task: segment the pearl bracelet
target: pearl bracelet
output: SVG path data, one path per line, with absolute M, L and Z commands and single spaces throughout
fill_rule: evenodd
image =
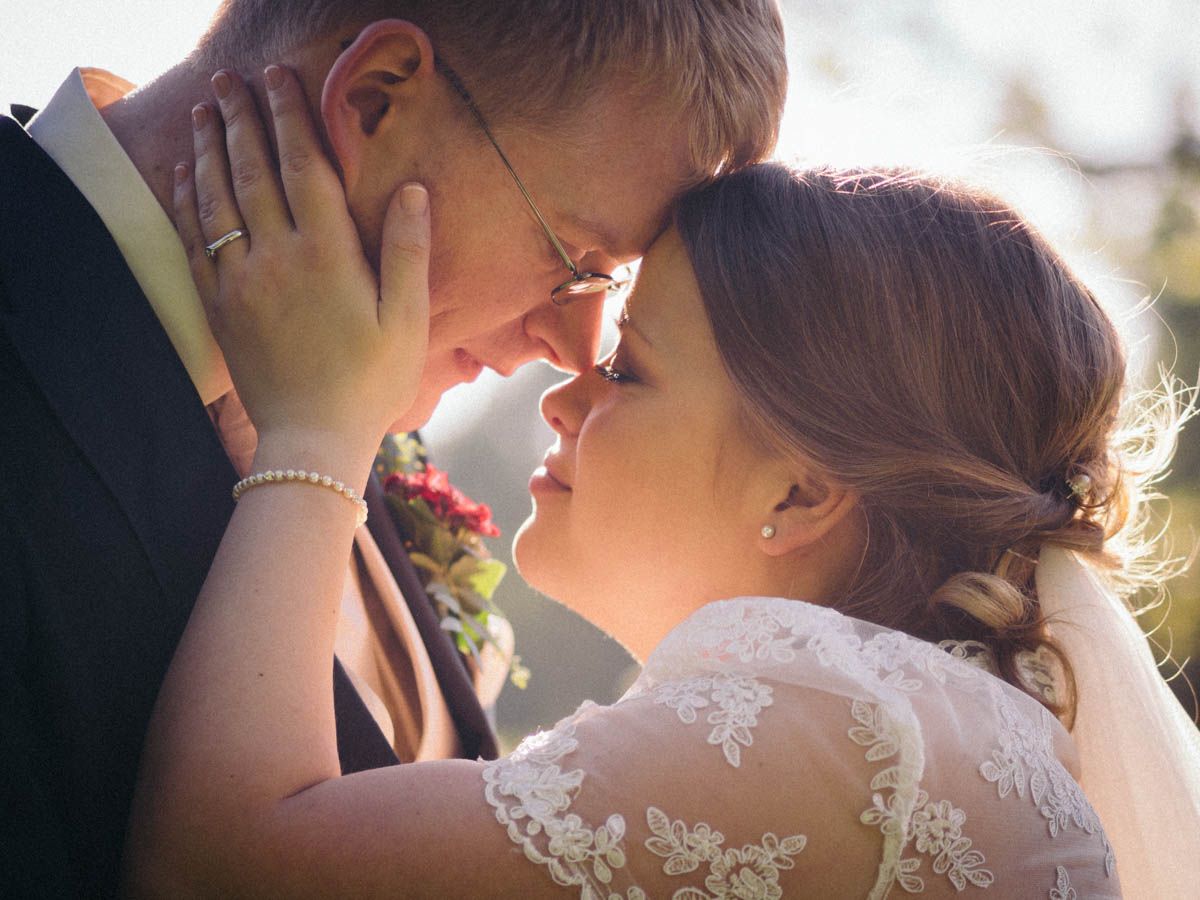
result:
M 291 482 L 306 482 L 317 486 L 331 489 L 353 503 L 357 508 L 357 518 L 356 525 L 360 527 L 367 521 L 368 507 L 363 497 L 352 488 L 330 477 L 303 470 L 272 470 L 251 475 L 238 482 L 233 488 L 232 493 L 233 498 L 236 502 L 245 491 L 263 484 Z

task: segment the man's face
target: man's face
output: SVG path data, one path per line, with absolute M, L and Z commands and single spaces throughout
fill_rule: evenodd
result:
M 486 367 L 506 376 L 528 361 L 543 359 L 565 371 L 577 372 L 591 365 L 597 356 L 604 294 L 588 295 L 561 307 L 550 303 L 551 290 L 571 277 L 506 168 L 476 122 L 459 111 L 434 124 L 424 149 L 429 158 L 417 161 L 418 176 L 430 189 L 432 214 L 431 311 L 429 354 L 416 404 L 395 427 L 408 430 L 424 424 L 447 388 L 472 380 Z M 581 271 L 607 272 L 641 256 L 666 223 L 671 204 L 688 174 L 683 128 L 664 126 L 659 116 L 628 111 L 622 97 L 597 103 L 566 138 L 498 128 L 495 137 L 567 253 Z M 377 245 L 392 179 L 379 172 L 363 181 L 380 189 L 356 192 L 349 200 L 367 246 Z M 450 102 L 462 102 L 448 91 Z

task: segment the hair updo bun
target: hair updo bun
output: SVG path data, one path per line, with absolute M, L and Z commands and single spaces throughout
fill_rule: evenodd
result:
M 784 453 L 796 454 L 860 496 L 867 538 L 863 561 L 841 596 L 820 599 L 851 615 L 930 640 L 971 640 L 987 645 L 1001 674 L 1070 721 L 1074 705 L 1070 665 L 1054 647 L 1038 604 L 1034 575 L 1041 546 L 1049 542 L 1082 552 L 1116 578 L 1136 586 L 1145 550 L 1136 506 L 1144 485 L 1165 463 L 1179 419 L 1170 394 L 1150 412 L 1167 417 L 1157 445 L 1145 438 L 1156 429 L 1122 430 L 1126 360 L 1116 328 L 1089 291 L 1034 229 L 1009 207 L 984 192 L 908 171 L 804 170 L 768 163 L 731 175 L 683 198 L 676 217 L 725 366 L 742 398 L 748 428 Z M 1023 657 L 1049 653 L 1065 670 L 1064 690 L 1051 699 L 1030 681 Z

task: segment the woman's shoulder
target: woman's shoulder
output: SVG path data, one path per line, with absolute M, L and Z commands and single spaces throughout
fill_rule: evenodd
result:
M 488 802 L 528 858 L 544 864 L 557 882 L 579 886 L 654 885 L 651 894 L 688 887 L 722 896 L 757 878 L 768 896 L 789 886 L 853 897 L 898 882 L 908 890 L 949 890 L 1041 879 L 1046 897 L 1061 881 L 1116 893 L 1100 824 L 1055 750 L 1056 724 L 1040 705 L 973 664 L 935 646 L 797 601 L 745 598 L 708 605 L 667 637 L 627 695 L 611 707 L 589 704 L 551 730 L 526 740 L 511 757 L 488 766 L 484 773 Z

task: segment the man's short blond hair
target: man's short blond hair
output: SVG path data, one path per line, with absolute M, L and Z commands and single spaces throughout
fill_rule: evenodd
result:
M 235 0 L 226 0 L 198 51 L 205 65 L 255 65 L 286 58 L 288 53 L 332 33 L 345 32 L 348 37 L 372 21 L 394 17 L 411 21 L 427 31 L 437 54 L 461 75 L 482 111 L 496 124 L 538 128 L 577 125 L 580 140 L 587 140 L 587 101 L 601 91 L 619 89 L 634 102 L 663 110 L 665 127 L 680 116 L 688 130 L 694 183 L 768 157 L 775 144 L 786 91 L 787 74 L 782 21 L 775 0 Z

